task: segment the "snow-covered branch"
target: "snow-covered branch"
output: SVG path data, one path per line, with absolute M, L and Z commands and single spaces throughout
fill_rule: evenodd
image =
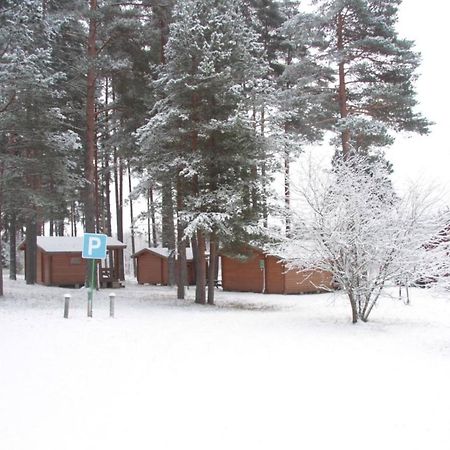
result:
M 276 252 L 285 256 L 290 267 L 301 269 L 313 268 L 332 272 L 336 281 L 347 294 L 351 304 L 353 321 L 367 320 L 383 289 L 389 283 L 408 283 L 427 278 L 435 279 L 449 273 L 448 243 L 441 240 L 431 248 L 429 244 L 439 236 L 448 220 L 444 215 L 434 215 L 432 208 L 432 197 L 428 191 L 410 190 L 402 197 L 398 196 L 390 183 L 388 169 L 382 160 L 374 161 L 361 156 L 356 156 L 347 160 L 337 160 L 332 170 L 324 171 L 318 168 L 308 167 L 307 182 L 299 191 L 309 209 L 300 212 L 293 238 L 277 246 Z

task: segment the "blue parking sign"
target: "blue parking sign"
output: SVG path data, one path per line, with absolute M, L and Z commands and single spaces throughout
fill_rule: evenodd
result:
M 102 259 L 106 258 L 107 242 L 107 236 L 104 234 L 89 233 L 85 233 L 83 239 L 83 243 L 82 258 L 87 259 Z

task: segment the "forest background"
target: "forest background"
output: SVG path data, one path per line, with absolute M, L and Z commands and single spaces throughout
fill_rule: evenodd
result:
M 282 221 L 285 234 L 289 236 L 292 174 L 290 164 L 313 143 L 316 156 L 325 151 L 329 162 L 341 139 L 343 155 L 351 149 L 384 158 L 382 149 L 386 149 L 388 163 L 394 163 L 394 183 L 425 173 L 429 179 L 442 171 L 445 151 L 439 106 L 443 103 L 442 83 L 422 77 L 426 111 L 436 123 L 431 134 L 429 124 L 418 112 L 415 85 L 420 60 L 411 42 L 402 41 L 395 52 L 376 40 L 378 18 L 387 26 L 387 34 L 397 40 L 395 29 L 401 30 L 401 38 L 430 39 L 433 32 L 423 26 L 423 14 L 431 14 L 433 7 L 421 12 L 421 23 L 414 25 L 414 37 L 407 31 L 418 3 L 407 0 L 401 7 L 397 24 L 397 1 L 326 1 L 314 2 L 331 21 L 327 24 L 306 2 L 244 1 L 202 1 L 155 1 L 127 2 L 91 0 L 79 3 L 29 0 L 3 2 L 1 12 L 1 149 L 3 238 L 9 243 L 10 275 L 15 276 L 15 252 L 17 234 L 26 229 L 27 247 L 32 252 L 38 234 L 80 234 L 83 230 L 113 233 L 123 240 L 126 221 L 131 219 L 131 236 L 139 219 L 143 220 L 148 244 L 177 248 L 181 258 L 188 235 L 198 252 L 200 273 L 207 246 L 213 256 L 219 245 L 231 249 L 265 232 L 270 216 Z M 340 93 L 336 103 L 339 77 L 332 64 L 350 64 L 352 54 L 339 45 L 339 34 L 333 35 L 333 20 L 345 17 L 354 28 L 343 39 L 369 40 L 380 68 L 380 82 L 404 87 L 398 96 L 378 90 L 378 95 L 391 106 L 390 117 L 371 114 L 362 99 L 369 91 L 354 91 L 365 111 L 351 123 Z M 280 173 L 284 180 L 281 206 L 270 197 L 272 179 Z M 366 79 L 371 69 L 363 59 L 355 69 L 373 89 L 377 80 Z M 423 136 L 413 138 L 401 136 L 395 145 L 390 128 L 396 132 L 414 131 Z M 423 70 L 428 70 L 436 54 L 435 47 L 424 56 Z M 200 274 L 199 301 L 205 301 L 205 274 Z M 143 216 L 132 208 L 139 196 L 146 206 Z M 27 282 L 34 283 L 32 266 L 27 269 Z M 327 144 L 333 131 L 337 137 L 332 148 Z M 431 69 L 432 76 L 439 77 L 444 71 Z M 399 61 L 388 63 L 396 51 Z M 124 220 L 126 204 L 131 217 Z M 217 135 L 227 137 L 217 144 Z M 131 186 L 134 193 L 126 200 Z M 182 146 L 189 141 L 188 152 Z

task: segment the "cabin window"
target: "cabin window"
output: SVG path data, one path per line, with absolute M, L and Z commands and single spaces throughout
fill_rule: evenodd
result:
M 74 257 L 70 258 L 70 264 L 73 265 L 80 265 L 81 263 L 81 258 L 77 257 Z

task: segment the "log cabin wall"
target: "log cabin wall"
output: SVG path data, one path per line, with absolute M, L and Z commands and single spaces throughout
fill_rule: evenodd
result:
M 137 280 L 139 284 L 155 284 L 168 285 L 168 259 L 162 255 L 158 255 L 149 251 L 144 251 L 137 255 Z M 189 285 L 195 285 L 195 265 L 193 261 L 189 260 L 187 263 L 187 277 Z
M 195 265 L 193 261 L 188 261 L 187 264 L 187 274 L 188 284 L 190 285 L 194 285 L 196 284 L 195 269 Z
M 43 252 L 38 248 L 37 247 L 36 258 L 36 283 L 41 284 L 46 284 L 44 281 L 44 266 L 45 268 L 44 256 Z
M 47 286 L 74 285 L 83 285 L 85 281 L 86 263 L 81 257 L 81 253 L 64 253 L 48 254 L 39 249 L 37 250 L 37 275 L 36 282 Z
M 262 252 L 252 250 L 250 258 L 245 260 L 234 259 L 226 256 L 222 256 L 222 286 L 224 291 L 232 291 L 251 292 L 262 293 L 264 288 L 264 270 L 261 270 L 260 264 L 260 260 L 264 260 L 264 256 Z
M 50 256 L 51 266 L 51 285 L 84 285 L 86 276 L 86 260 L 82 259 L 81 253 L 55 253 Z
M 164 274 L 165 270 L 165 266 L 167 266 L 167 261 L 164 265 L 164 258 L 155 254 L 149 252 L 145 252 L 137 256 L 137 280 L 139 284 L 143 284 L 147 283 L 152 284 L 167 284 L 167 275 Z
M 169 279 L 168 272 L 168 259 L 164 258 L 160 258 L 160 269 L 161 277 L 162 281 L 161 284 L 166 285 L 168 284 L 168 277 Z
M 284 276 L 285 266 L 280 261 L 280 259 L 274 256 L 266 256 L 265 263 L 266 287 L 266 293 L 271 294 L 282 294 L 286 293 L 285 290 L 285 274 Z
M 316 270 L 301 272 L 293 269 L 287 270 L 285 264 L 281 262 L 281 258 L 276 256 L 266 255 L 261 251 L 254 249 L 252 251 L 252 257 L 246 260 L 240 260 L 222 256 L 222 286 L 225 291 L 236 291 L 262 293 L 265 285 L 264 292 L 270 294 L 295 294 L 312 293 L 324 291 L 332 289 L 332 273 Z M 260 260 L 264 260 L 264 271 L 260 270 Z
M 51 285 L 52 280 L 51 271 L 51 255 L 50 255 L 43 253 L 43 284 L 49 286 L 47 285 Z
M 322 292 L 332 288 L 332 275 L 331 273 L 318 270 L 310 271 L 298 272 L 294 270 L 288 270 L 285 275 L 285 289 L 287 294 L 308 293 Z
M 61 286 L 65 285 L 69 286 L 84 285 L 85 281 L 87 261 L 82 258 L 82 252 L 71 249 L 67 251 L 53 251 L 48 249 L 48 247 L 55 248 L 55 245 L 72 248 L 77 246 L 82 247 L 82 242 L 81 238 L 65 237 L 46 237 L 38 236 L 38 245 L 36 253 L 36 283 L 50 286 Z M 114 274 L 116 274 L 119 261 L 117 257 L 118 251 L 122 249 L 123 245 L 118 241 L 113 245 L 107 246 L 108 252 L 114 255 L 113 260 L 114 261 L 113 268 Z M 25 252 L 25 261 L 27 256 L 25 240 L 17 247 Z M 39 244 L 39 239 L 44 240 L 44 249 Z M 76 238 L 80 242 L 73 242 Z

